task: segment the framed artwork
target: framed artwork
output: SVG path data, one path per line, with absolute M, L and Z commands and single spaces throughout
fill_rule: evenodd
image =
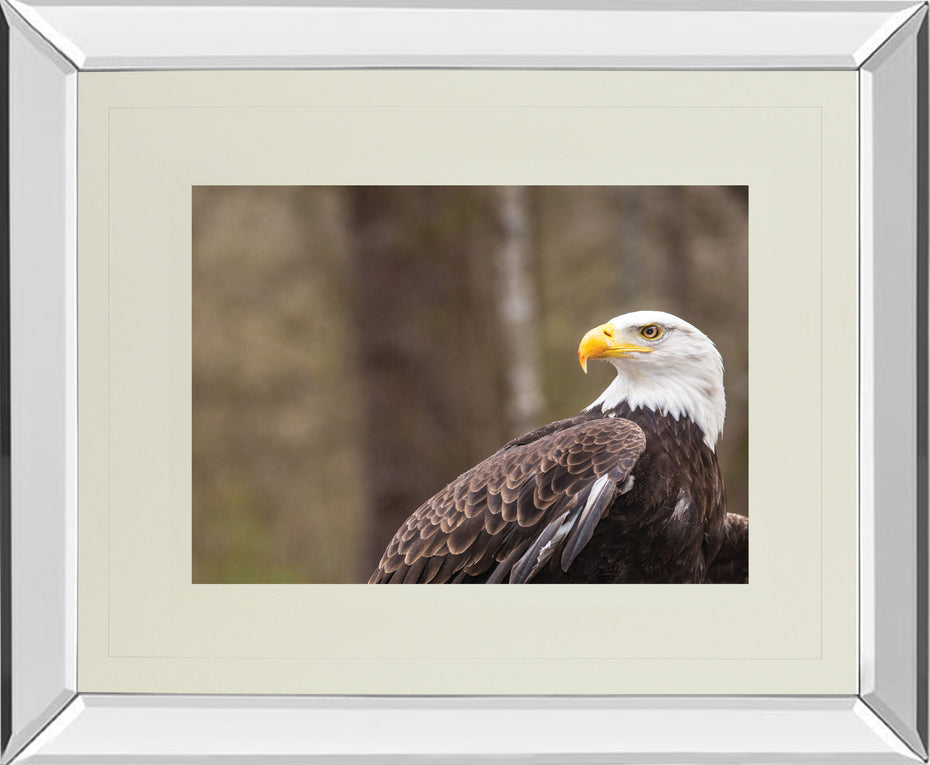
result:
M 927 13 L 926 2 L 721 4 L 685 11 L 675 3 L 585 8 L 525 3 L 480 6 L 87 4 L 2 0 L 9 31 L 9 227 L 5 246 L 4 447 L 0 717 L 4 762 L 264 760 L 313 757 L 392 762 L 510 758 L 626 762 L 914 762 L 927 759 Z M 632 497 L 666 512 L 645 531 L 616 519 Z M 533 583 L 533 587 L 374 587 L 366 582 Z M 586 438 L 616 450 L 621 470 L 581 456 Z M 713 519 L 677 547 L 697 505 Z M 615 519 L 622 551 L 596 547 Z M 542 476 L 524 497 L 520 481 L 531 459 Z

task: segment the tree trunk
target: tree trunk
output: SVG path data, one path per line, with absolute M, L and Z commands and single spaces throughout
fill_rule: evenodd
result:
M 525 187 L 507 186 L 497 188 L 502 239 L 497 271 L 497 304 L 501 327 L 503 351 L 507 370 L 505 409 L 510 430 L 514 435 L 529 431 L 538 426 L 543 403 L 539 357 L 540 341 L 538 304 L 532 270 L 531 237 L 529 223 L 529 190 Z
M 359 187 L 349 190 L 355 270 L 354 285 L 358 343 L 357 366 L 362 389 L 364 482 L 370 529 L 365 557 L 370 574 L 399 525 L 422 503 L 451 480 L 496 449 L 504 439 L 501 406 L 501 355 L 494 291 L 495 222 L 487 189 L 463 187 Z

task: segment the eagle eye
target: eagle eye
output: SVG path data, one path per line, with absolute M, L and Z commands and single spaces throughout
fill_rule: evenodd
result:
M 651 340 L 655 340 L 662 336 L 663 332 L 662 328 L 656 324 L 649 324 L 641 328 L 639 333 L 644 339 Z

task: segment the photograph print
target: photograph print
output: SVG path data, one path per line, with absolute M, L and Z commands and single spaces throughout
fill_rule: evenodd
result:
M 748 478 L 748 188 L 715 186 L 390 186 L 288 187 L 198 186 L 193 188 L 193 583 L 502 583 L 741 584 L 749 581 Z

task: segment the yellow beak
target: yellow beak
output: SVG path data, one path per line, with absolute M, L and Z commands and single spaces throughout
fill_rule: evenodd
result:
M 578 356 L 582 369 L 587 373 L 587 360 L 592 359 L 601 359 L 615 357 L 623 358 L 637 352 L 647 353 L 652 351 L 652 348 L 637 345 L 618 341 L 615 337 L 616 329 L 612 323 L 606 323 L 591 330 L 583 337 L 578 349 Z

